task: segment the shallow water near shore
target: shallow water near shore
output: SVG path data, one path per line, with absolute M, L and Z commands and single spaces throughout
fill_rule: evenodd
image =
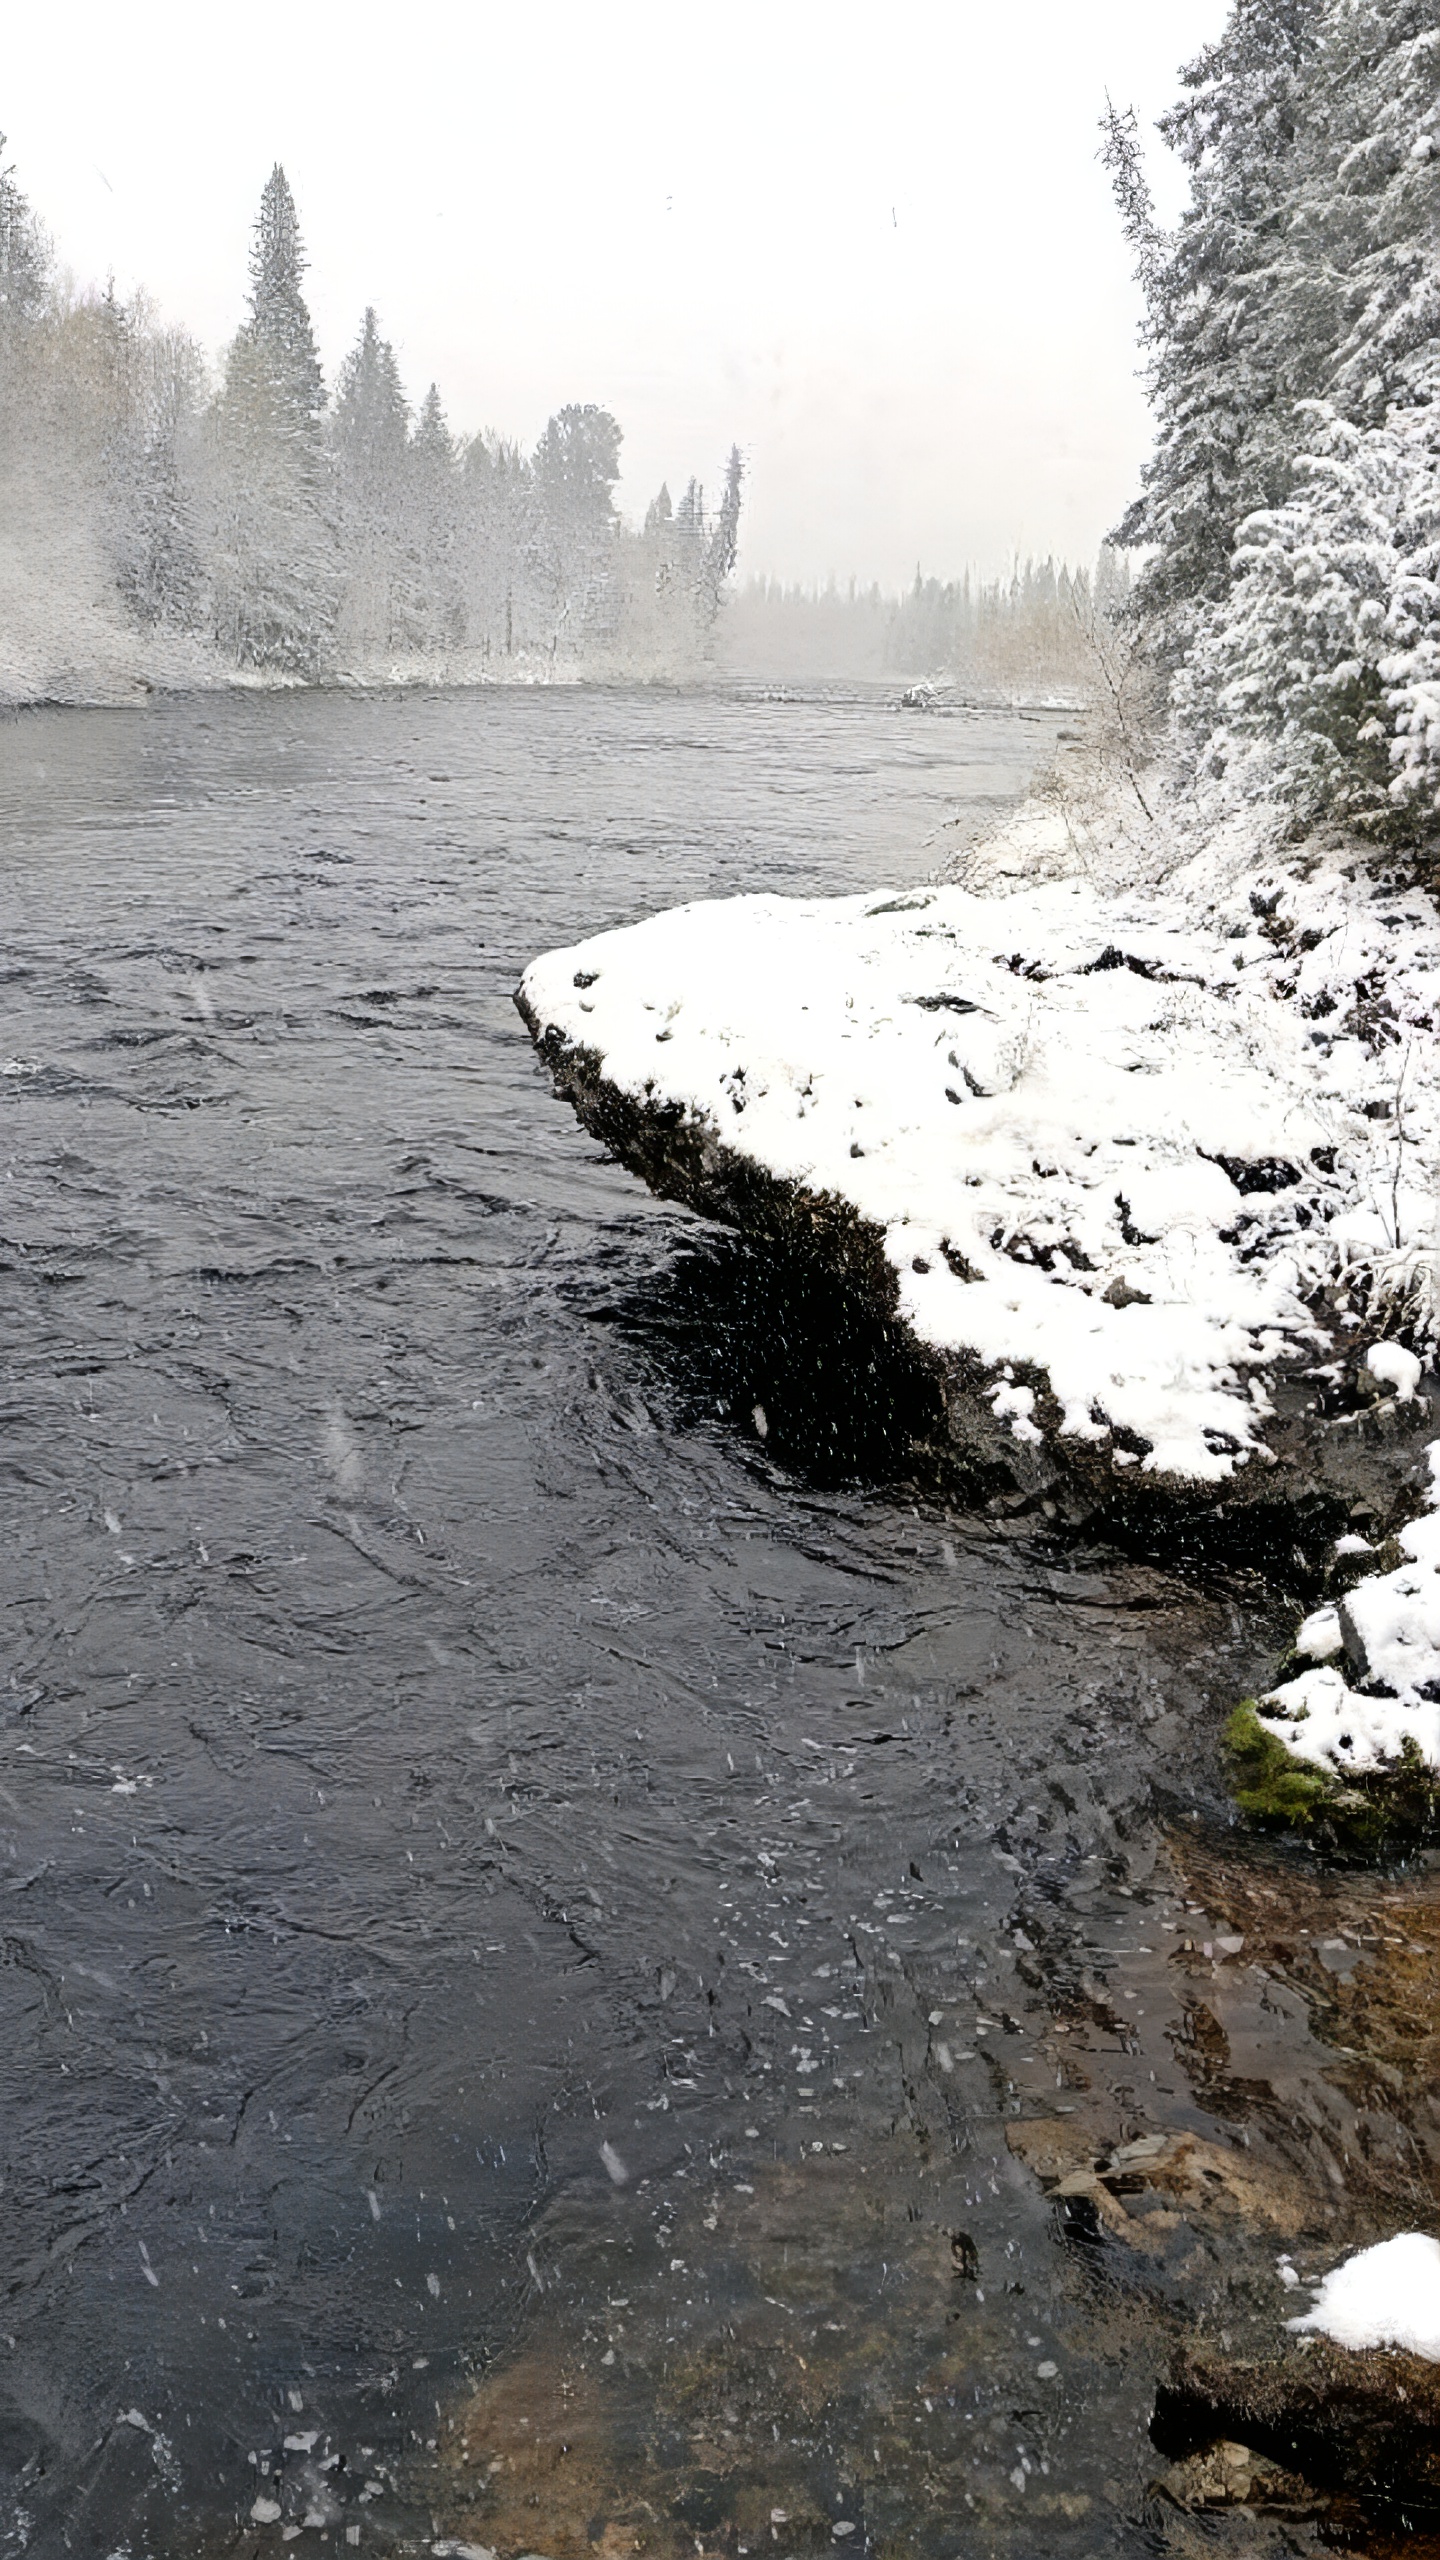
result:
M 1372 2216 L 1432 2213 L 1427 2041 L 1405 2033 L 1434 1933 L 1429 1875 L 1329 1882 L 1230 1833 L 1213 1742 L 1222 1713 L 1275 1660 L 1285 1610 L 1239 1579 L 1196 1582 L 963 1517 L 906 1472 L 911 1373 L 864 1317 L 639 1191 L 552 1097 L 510 999 L 533 953 L 672 900 L 750 890 L 842 891 L 931 877 L 1023 788 L 1059 723 L 1002 713 L 902 716 L 881 699 L 544 692 L 178 703 L 139 713 L 30 713 L 0 727 L 7 935 L 0 951 L 5 1663 L 0 1726 L 1 2552 L 497 2548 L 503 2553 L 1116 2553 L 1190 2547 L 1156 2510 L 1146 2423 L 1166 2342 L 1205 2315 L 1263 2342 L 1289 2310 L 1276 2253 L 1316 2267 Z M 1150 2140 L 1151 2156 L 1097 2184 L 1092 2164 Z

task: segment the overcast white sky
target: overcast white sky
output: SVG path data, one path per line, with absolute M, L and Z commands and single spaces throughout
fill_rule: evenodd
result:
M 1137 302 L 1095 145 L 1106 88 L 1150 121 L 1174 96 L 1176 71 L 1224 22 L 1225 0 L 910 0 L 903 9 L 801 0 L 734 0 L 703 14 L 632 0 L 444 0 L 379 10 L 364 0 L 255 0 L 225 10 L 172 0 L 73 0 L 64 9 L 9 11 L 0 58 L 0 121 L 19 178 L 78 278 L 141 284 L 216 353 L 242 317 L 249 231 L 261 185 L 278 156 L 291 178 L 311 259 L 310 298 L 329 378 L 372 300 L 416 400 L 436 377 L 455 426 L 491 425 L 532 443 L 549 412 L 570 398 L 607 404 L 625 427 L 623 505 L 638 511 L 663 477 L 717 482 L 729 442 L 740 442 L 749 474 L 741 569 L 807 580 L 996 570 L 1017 550 L 1088 557 L 1129 493 L 1149 436 L 1133 346 Z M 1156 181 L 1168 205 L 1179 197 L 1156 139 Z

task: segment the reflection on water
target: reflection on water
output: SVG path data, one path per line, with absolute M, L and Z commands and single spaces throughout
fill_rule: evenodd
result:
M 583 1290 L 577 1302 L 593 1318 L 611 1317 L 668 1393 L 667 1422 L 683 1430 L 716 1428 L 764 1449 L 773 1466 L 798 1473 L 811 1488 L 915 1480 L 926 1473 L 926 1444 L 943 1441 L 946 1420 L 939 1380 L 898 1325 L 887 1323 L 821 1268 L 779 1257 L 764 1246 L 722 1230 L 685 1243 L 658 1272 L 648 1272 L 617 1305 Z
M 1217 1879 L 1185 1880 L 1161 1824 L 1218 1818 L 1205 1721 L 1264 1661 L 1264 1618 L 1137 1566 L 1026 1547 L 946 1511 L 904 1457 L 928 1410 L 924 1377 L 880 1328 L 637 1191 L 549 1096 L 510 999 L 532 951 L 672 897 L 912 881 L 1020 786 L 1046 728 L 988 716 L 906 723 L 881 705 L 560 694 L 181 704 L 138 715 L 28 715 L 0 731 L 9 931 L 3 960 L 4 1712 L 0 1741 L 2 2551 L 91 2553 L 492 2543 L 505 2552 L 1152 2549 L 1145 2423 L 1162 2323 L 1221 2297 L 1271 2318 L 1274 2236 L 1238 2241 L 1214 2203 L 1112 2166 L 1115 2149 L 1174 2124 L 1223 2144 L 1235 2125 L 1175 1952 Z M 1316 2047 L 1297 2008 L 1285 2067 L 1313 2091 Z

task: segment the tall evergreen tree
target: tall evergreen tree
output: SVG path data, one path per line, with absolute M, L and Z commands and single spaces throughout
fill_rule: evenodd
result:
M 409 433 L 409 412 L 392 344 L 379 336 L 375 310 L 367 305 L 358 341 L 341 367 L 335 409 L 335 443 L 345 468 L 367 482 L 377 493 L 388 486 L 397 490 Z
M 465 645 L 469 624 L 460 551 L 460 515 L 463 484 L 457 470 L 456 444 L 447 423 L 438 388 L 432 381 L 421 404 L 409 448 L 406 471 L 410 547 L 416 559 L 419 590 L 423 603 L 425 645 L 450 651 Z
M 11 167 L 4 162 L 5 135 L 0 132 L 0 327 L 35 319 L 42 307 L 49 270 L 48 246 Z
M 374 307 L 366 307 L 358 339 L 341 367 L 333 425 L 333 442 L 338 474 L 338 523 L 345 584 L 340 629 L 342 644 L 351 654 L 402 651 L 408 654 L 425 646 L 426 606 L 410 505 L 409 411 L 393 346 L 380 335 Z
M 712 620 L 718 611 L 725 584 L 733 573 L 737 559 L 741 501 L 742 463 L 738 446 L 732 446 L 727 465 L 724 492 L 718 513 L 707 543 L 701 589 L 706 611 Z
M 454 465 L 455 443 L 446 421 L 438 386 L 432 381 L 421 405 L 414 432 L 413 449 L 425 466 L 448 471 Z
M 1299 186 L 1290 219 L 1295 249 L 1291 272 L 1300 290 L 1275 316 L 1285 333 L 1305 324 L 1301 301 L 1318 269 L 1337 281 L 1341 329 L 1327 386 L 1329 397 L 1355 421 L 1379 421 L 1391 405 L 1437 396 L 1436 346 L 1440 327 L 1440 134 L 1440 8 L 1435 0 L 1332 0 L 1309 103 Z
M 250 261 L 250 315 L 236 343 L 261 359 L 273 397 L 298 421 L 314 423 L 326 405 L 323 378 L 310 317 L 300 284 L 308 262 L 303 249 L 294 199 L 283 168 L 277 162 L 264 188 L 252 238 Z
M 153 628 L 190 629 L 198 620 L 204 590 L 193 484 L 202 371 L 198 350 L 184 333 L 131 322 L 128 417 L 124 434 L 117 441 L 117 568 L 121 591 L 137 620 Z
M 618 475 L 622 431 L 610 412 L 594 404 L 570 404 L 551 417 L 537 445 L 530 470 L 536 505 L 534 581 L 552 652 L 563 638 L 567 649 L 579 650 L 587 639 L 612 640 L 617 598 L 610 578 L 611 554 L 617 526 L 613 492 Z
M 326 667 L 338 604 L 338 570 L 330 487 L 319 422 L 324 400 L 323 382 L 301 281 L 306 265 L 293 198 L 278 163 L 264 189 L 252 243 L 250 313 L 229 350 L 224 391 L 215 413 L 212 546 L 216 637 L 237 662 L 314 677 Z
M 1338 335 L 1339 311 L 1322 294 L 1317 324 L 1307 336 L 1277 336 L 1272 324 L 1278 271 L 1288 261 L 1290 190 L 1306 85 L 1318 44 L 1326 0 L 1237 0 L 1226 30 L 1182 75 L 1186 94 L 1160 127 L 1190 174 L 1191 201 L 1174 233 L 1163 235 L 1154 220 L 1133 117 L 1108 113 L 1104 152 L 1145 295 L 1150 387 L 1158 425 L 1142 489 L 1112 539 L 1152 550 L 1136 598 L 1157 655 L 1173 666 L 1194 634 L 1197 606 L 1224 595 L 1237 525 L 1251 510 L 1281 498 L 1287 480 L 1289 423 L 1296 399 L 1320 389 L 1324 360 Z
M 594 404 L 570 404 L 551 417 L 536 448 L 532 467 L 540 500 L 556 527 L 577 533 L 608 530 L 614 519 L 613 489 L 619 476 L 622 429 L 610 413 Z
M 469 631 L 481 651 L 506 660 L 527 644 L 533 619 L 536 637 L 549 631 L 554 609 L 530 461 L 515 442 L 486 433 L 468 440 L 461 465 L 462 557 L 461 570 Z
M 1110 115 L 1105 151 L 1145 292 L 1158 439 L 1142 493 L 1119 529 L 1123 540 L 1150 546 L 1133 605 L 1153 653 L 1168 667 L 1180 737 L 1202 775 L 1232 789 L 1269 791 L 1307 821 L 1327 812 L 1374 825 L 1434 826 L 1440 818 L 1440 303 L 1440 0 L 1235 0 L 1225 32 L 1186 76 L 1188 95 L 1162 126 L 1190 173 L 1191 204 L 1169 237 L 1154 224 L 1132 119 Z

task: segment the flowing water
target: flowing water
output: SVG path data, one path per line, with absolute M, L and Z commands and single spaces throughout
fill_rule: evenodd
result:
M 0 2550 L 85 2554 L 496 2546 L 514 2552 L 1134 2552 L 1155 2547 L 1145 2497 L 1157 2317 L 1185 2318 L 1195 2235 L 1116 2253 L 1093 2214 L 1046 2203 L 1031 2124 L 1111 2142 L 1217 2119 L 1168 1967 L 1187 1892 L 1167 1842 L 1208 1798 L 1202 1712 L 1264 1659 L 1254 1611 L 1124 1559 L 1052 1551 L 905 1480 L 906 1363 L 862 1318 L 640 1191 L 553 1099 L 511 1002 L 528 956 L 666 901 L 759 888 L 837 892 L 928 877 L 1024 786 L 1057 724 L 1004 714 L 902 715 L 880 701 L 550 692 L 194 700 L 134 713 L 28 713 L 0 730 L 4 1660 L 0 1758 Z

